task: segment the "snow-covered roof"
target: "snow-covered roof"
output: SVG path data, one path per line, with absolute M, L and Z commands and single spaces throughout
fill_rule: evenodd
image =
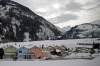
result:
M 57 49 L 56 48 L 56 52 L 61 52 L 61 50 Z

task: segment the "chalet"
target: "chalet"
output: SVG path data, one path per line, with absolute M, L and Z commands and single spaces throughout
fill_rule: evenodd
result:
M 50 46 L 46 46 L 48 47 L 44 47 L 43 50 L 44 51 L 54 51 L 54 47 Z
M 61 51 L 66 51 L 68 49 L 63 45 L 61 46 L 60 47 Z
M 62 50 L 61 49 L 60 47 L 56 45 L 56 46 L 53 47 L 56 49 Z
M 48 51 L 44 51 L 40 48 L 36 46 L 33 47 L 29 49 L 30 52 L 34 52 L 34 54 L 33 58 L 41 58 L 50 56 L 50 52 Z
M 25 47 L 22 47 L 18 49 L 17 52 L 18 59 L 29 59 L 33 58 L 34 53 L 29 51 L 29 49 Z
M 45 47 L 44 46 L 43 51 L 48 51 L 47 47 Z
M 55 48 L 51 46 L 48 46 L 47 49 L 47 51 L 53 51 Z
M 4 49 L 4 54 L 5 52 L 4 58 L 11 58 L 15 57 L 17 52 L 17 48 L 11 45 L 11 46 L 8 47 Z
M 60 46 L 60 47 L 56 45 L 56 46 L 53 47 L 53 46 L 44 47 L 43 50 L 46 51 L 51 51 L 49 52 L 53 55 L 61 55 L 62 50 L 63 51 L 66 51 L 66 47 L 64 45 Z

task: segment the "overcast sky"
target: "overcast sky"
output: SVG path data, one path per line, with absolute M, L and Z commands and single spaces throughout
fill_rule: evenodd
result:
M 34 12 L 39 15 L 43 17 L 47 20 L 53 24 L 55 24 L 57 26 L 62 27 L 60 28 L 67 26 L 72 26 L 79 25 L 79 24 L 91 22 L 96 20 L 100 20 L 100 0 L 12 0 L 15 1 L 29 8 Z

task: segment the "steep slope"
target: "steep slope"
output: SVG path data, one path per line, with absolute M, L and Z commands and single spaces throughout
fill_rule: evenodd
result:
M 100 20 L 96 20 L 96 21 L 91 22 L 91 24 L 96 24 L 100 25 Z
M 100 25 L 94 24 L 86 23 L 84 24 L 78 25 L 74 27 L 70 28 L 72 29 L 70 30 L 65 34 L 67 38 L 100 38 Z
M 55 38 L 57 36 L 61 34 L 61 32 L 52 24 L 40 16 L 39 16 L 33 12 L 28 8 L 22 5 L 17 3 L 10 0 L 0 0 L 0 40 L 1 42 L 12 41 L 27 41 L 31 40 L 29 41 L 38 40 L 43 40 L 51 38 Z
M 62 32 L 62 36 L 63 35 L 72 28 L 70 27 L 72 26 L 69 26 L 61 28 L 57 26 L 58 30 L 60 30 Z

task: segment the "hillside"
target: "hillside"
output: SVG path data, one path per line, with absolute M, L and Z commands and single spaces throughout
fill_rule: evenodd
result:
M 22 5 L 10 0 L 0 0 L 0 40 L 1 42 L 18 41 L 30 41 L 39 40 L 43 40 L 47 39 L 46 40 L 50 38 L 55 38 L 55 37 L 60 35 L 61 33 L 55 26 L 46 20 L 42 17 L 38 15 L 33 12 L 28 8 Z
M 91 24 L 96 24 L 100 25 L 100 20 L 96 20 L 96 21 L 91 22 Z
M 65 34 L 67 38 L 75 38 L 73 39 L 80 38 L 100 38 L 100 25 L 98 24 L 85 23 L 85 24 L 78 25 L 74 27 L 73 27 Z M 99 23 L 99 22 L 98 21 L 98 23 Z

